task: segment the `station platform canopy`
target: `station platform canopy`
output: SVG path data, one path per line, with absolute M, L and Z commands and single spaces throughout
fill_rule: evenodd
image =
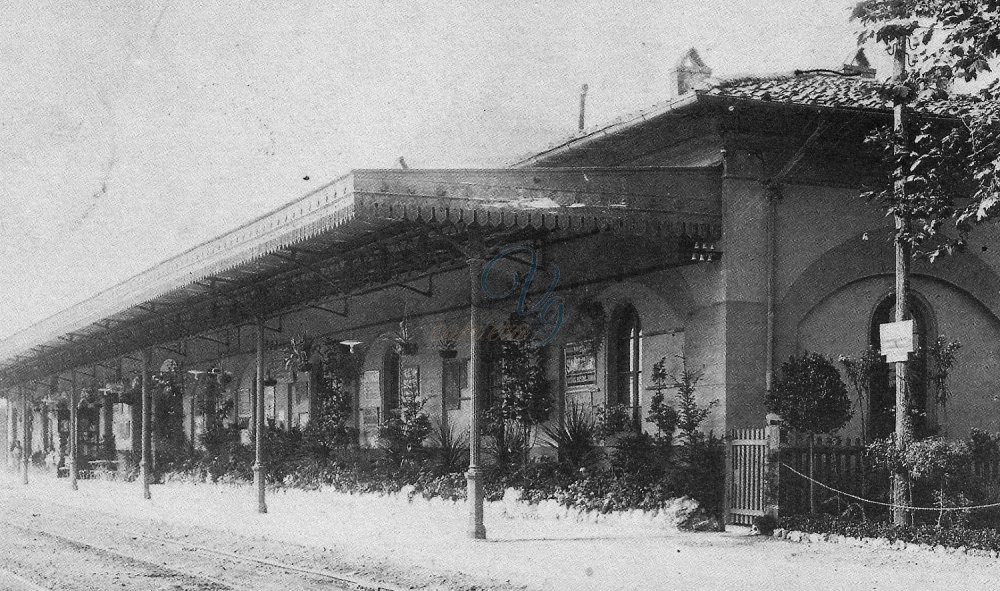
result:
M 381 285 L 396 283 L 465 263 L 471 241 L 489 248 L 523 239 L 564 238 L 602 232 L 657 237 L 673 245 L 677 264 L 684 263 L 681 243 L 693 235 L 715 240 L 721 237 L 720 167 L 688 168 L 538 168 L 467 170 L 357 170 L 239 227 L 166 260 L 145 271 L 68 308 L 0 342 L 0 386 L 8 387 L 201 333 L 300 308 L 336 295 L 347 297 Z

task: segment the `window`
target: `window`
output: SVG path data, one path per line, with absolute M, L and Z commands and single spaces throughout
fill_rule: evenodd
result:
M 468 358 L 446 359 L 443 362 L 443 374 L 442 383 L 444 406 L 445 410 L 456 410 L 461 408 L 461 389 L 467 385 L 467 372 Z
M 501 403 L 503 396 L 503 378 L 504 374 L 503 353 L 503 344 L 500 340 L 492 341 L 486 340 L 481 341 L 480 351 L 483 356 L 483 369 L 486 377 L 485 386 L 485 398 L 484 409 L 490 408 L 494 405 Z
M 389 413 L 398 411 L 400 398 L 399 394 L 400 390 L 400 358 L 398 354 L 395 350 L 390 349 L 385 354 L 383 361 L 383 370 L 382 375 L 383 379 L 382 390 L 383 417 L 388 417 Z
M 627 305 L 619 309 L 612 318 L 611 339 L 609 351 L 609 375 L 610 389 L 608 403 L 630 408 L 634 420 L 638 426 L 641 403 L 640 390 L 642 367 L 642 332 L 639 317 L 634 307 Z
M 928 405 L 927 394 L 927 358 L 926 353 L 927 315 L 922 305 L 911 295 L 910 316 L 914 321 L 916 351 L 910 357 L 908 378 L 914 434 L 918 437 L 930 434 L 933 430 L 933 407 Z M 874 376 L 871 389 L 870 412 L 870 434 L 872 438 L 884 438 L 895 432 L 895 363 L 888 363 Z M 879 328 L 880 324 L 892 322 L 895 316 L 895 295 L 890 295 L 877 306 L 872 317 L 870 332 L 870 343 L 877 351 L 880 347 Z

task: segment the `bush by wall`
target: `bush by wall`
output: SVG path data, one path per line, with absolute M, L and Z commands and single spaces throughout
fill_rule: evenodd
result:
M 913 526 L 897 526 L 885 521 L 855 521 L 825 515 L 807 516 L 806 515 L 785 517 L 780 520 L 781 527 L 787 530 L 795 530 L 807 533 L 833 534 L 856 538 L 883 538 L 891 542 L 900 541 L 910 544 L 922 544 L 955 548 L 965 547 L 993 551 L 1000 551 L 1000 531 L 993 529 L 975 529 L 967 527 L 942 527 L 929 524 Z

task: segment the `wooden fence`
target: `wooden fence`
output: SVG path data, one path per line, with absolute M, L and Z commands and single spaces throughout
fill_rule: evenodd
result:
M 887 483 L 880 485 L 874 471 L 867 465 L 861 440 L 818 436 L 813 443 L 813 457 L 812 478 L 832 488 L 865 498 L 882 499 L 886 493 Z M 781 464 L 779 505 L 782 513 L 789 514 L 809 512 L 810 482 L 805 478 L 789 470 L 789 466 L 801 474 L 810 475 L 810 450 L 807 436 L 783 432 L 779 455 Z M 827 512 L 834 510 L 842 513 L 853 500 L 817 485 L 815 489 L 817 509 Z
M 865 448 L 862 440 L 822 436 L 814 441 L 814 457 L 813 478 L 826 486 L 867 499 L 883 502 L 890 502 L 890 477 L 884 469 L 873 466 L 865 454 Z M 809 451 L 808 436 L 783 433 L 779 457 L 782 464 L 780 475 L 780 505 L 782 514 L 809 513 L 809 481 L 787 469 L 786 464 L 802 474 L 809 475 Z M 978 459 L 972 465 L 977 497 L 992 500 L 1000 500 L 1000 458 L 995 457 Z M 815 490 L 818 511 L 841 513 L 857 500 L 835 493 L 817 484 Z M 869 503 L 862 503 L 868 516 L 889 510 Z

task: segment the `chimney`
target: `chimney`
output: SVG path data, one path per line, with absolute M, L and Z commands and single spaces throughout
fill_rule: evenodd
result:
M 586 98 L 588 90 L 588 84 L 583 84 L 581 88 L 580 95 L 579 110 L 578 131 L 582 132 L 585 128 L 585 118 Z
M 671 73 L 674 96 L 680 96 L 697 89 L 703 88 L 713 71 L 703 62 L 695 48 L 691 48 L 680 59 Z
M 864 48 L 859 48 L 852 58 L 850 62 L 843 64 L 843 74 L 857 75 L 857 77 L 867 79 L 874 79 L 877 71 L 871 65 L 864 51 Z

